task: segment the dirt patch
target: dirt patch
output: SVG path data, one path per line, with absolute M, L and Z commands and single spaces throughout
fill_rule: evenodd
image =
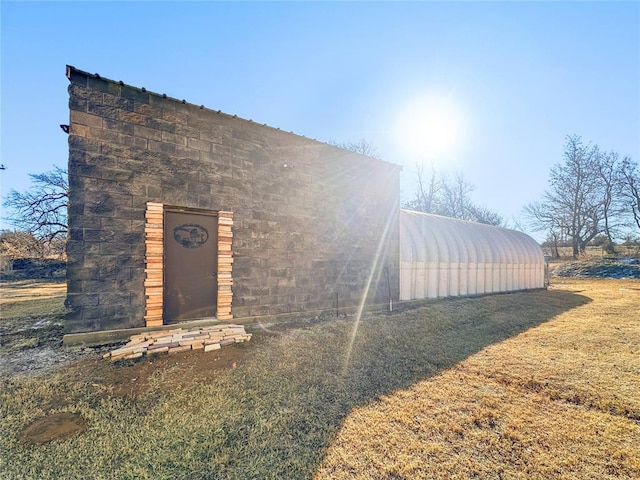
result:
M 75 361 L 88 358 L 93 358 L 105 349 L 99 348 L 94 349 L 90 348 L 66 349 L 62 346 L 63 320 L 60 316 L 41 317 L 33 317 L 1 319 L 0 324 L 0 375 L 24 375 L 29 376 L 47 374 L 52 372 L 63 366 Z
M 235 368 L 242 363 L 250 348 L 249 344 L 238 344 L 227 346 L 213 352 L 191 351 L 173 355 L 164 354 L 112 363 L 102 358 L 103 354 L 115 346 L 109 345 L 93 348 L 62 348 L 57 341 L 19 350 L 12 349 L 11 353 L 0 355 L 0 374 L 34 376 L 45 375 L 58 371 L 64 375 L 80 382 L 92 385 L 101 396 L 111 396 L 135 398 L 148 391 L 153 376 L 161 372 L 163 388 L 177 389 L 196 382 L 205 382 L 211 379 L 221 370 Z M 265 336 L 258 334 L 251 343 Z
M 64 366 L 76 361 L 89 357 L 93 358 L 99 354 L 86 349 L 82 350 L 67 350 L 61 347 L 57 348 L 52 346 L 44 345 L 34 347 L 0 355 L 0 374 L 11 375 L 22 375 L 29 376 L 49 374 Z
M 222 371 L 236 368 L 243 364 L 253 348 L 264 341 L 269 337 L 281 335 L 291 328 L 304 328 L 306 322 L 292 323 L 285 325 L 271 326 L 267 329 L 256 329 L 251 331 L 253 335 L 251 342 L 231 345 L 211 352 L 204 352 L 200 350 L 194 350 L 172 355 L 164 353 L 153 356 L 113 363 L 102 358 L 103 353 L 113 347 L 106 346 L 94 352 L 85 352 L 83 357 L 78 356 L 75 362 L 68 361 L 61 371 L 78 381 L 92 385 L 102 397 L 124 397 L 134 399 L 149 392 L 153 385 L 159 383 L 153 381 L 154 377 L 161 376 L 161 388 L 168 390 L 180 389 L 195 383 L 207 383 Z
M 5 282 L 8 291 L 13 289 L 14 302 L 7 305 L 26 305 L 30 308 L 24 316 L 0 318 L 0 376 L 41 376 L 58 372 L 81 383 L 90 385 L 99 396 L 111 396 L 135 398 L 149 391 L 153 377 L 160 377 L 163 388 L 176 389 L 198 382 L 207 382 L 222 370 L 234 368 L 242 364 L 246 355 L 251 350 L 251 345 L 237 344 L 210 352 L 196 351 L 170 355 L 164 353 L 135 360 L 125 360 L 114 364 L 102 358 L 103 354 L 123 344 L 104 345 L 99 347 L 64 348 L 62 343 L 64 316 L 60 314 L 46 315 L 38 309 L 35 315 L 33 305 L 41 298 L 39 294 L 60 295 L 63 291 L 58 284 L 47 282 Z M 307 324 L 303 321 L 296 324 L 265 325 L 252 331 L 254 335 L 250 343 L 261 342 L 268 336 L 279 335 L 291 327 L 303 327 Z M 59 404 L 56 408 L 63 408 L 66 404 Z
M 148 392 L 154 375 L 162 374 L 162 389 L 173 390 L 181 388 L 197 382 L 204 383 L 213 378 L 222 370 L 235 368 L 242 363 L 250 348 L 248 344 L 237 344 L 228 346 L 214 352 L 190 351 L 174 355 L 162 354 L 152 357 L 144 357 L 134 360 L 124 361 L 114 364 L 97 356 L 93 358 L 69 364 L 64 369 L 64 373 L 90 384 L 103 396 L 135 398 Z
M 19 437 L 20 442 L 31 444 L 44 444 L 56 440 L 61 440 L 82 432 L 86 430 L 87 424 L 84 418 L 79 414 L 67 412 L 62 412 L 46 416 L 35 421 L 24 428 Z

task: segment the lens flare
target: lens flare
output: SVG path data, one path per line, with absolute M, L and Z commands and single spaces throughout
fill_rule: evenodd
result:
M 385 259 L 383 254 L 390 229 L 397 216 L 397 212 L 392 209 L 387 216 L 386 224 L 379 241 L 377 247 L 372 263 L 366 285 L 361 298 L 355 315 L 350 337 L 345 356 L 345 361 L 343 367 L 343 375 L 346 375 L 352 355 L 353 347 L 356 338 L 362 315 L 372 284 L 374 284 L 374 275 L 378 274 L 375 283 L 378 281 L 383 269 L 379 268 Z
M 452 152 L 460 140 L 462 133 L 462 115 L 453 101 L 446 97 L 422 97 L 413 101 L 400 112 L 395 128 L 396 141 L 403 152 L 415 160 L 436 159 Z

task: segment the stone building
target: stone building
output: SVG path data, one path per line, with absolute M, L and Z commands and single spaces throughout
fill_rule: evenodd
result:
M 322 311 L 357 308 L 361 303 L 380 304 L 399 299 L 399 166 L 233 116 L 67 67 L 70 100 L 69 157 L 69 202 L 68 281 L 66 333 L 149 327 L 205 318 L 242 322 L 288 315 L 312 315 Z

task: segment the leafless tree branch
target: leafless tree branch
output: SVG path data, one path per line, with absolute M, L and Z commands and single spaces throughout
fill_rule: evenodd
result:
M 30 233 L 40 240 L 50 241 L 67 234 L 68 179 L 66 170 L 54 165 L 54 169 L 44 173 L 36 174 L 30 174 L 32 185 L 26 192 L 11 190 L 4 202 L 4 206 L 10 209 L 11 213 L 7 220 L 16 228 Z

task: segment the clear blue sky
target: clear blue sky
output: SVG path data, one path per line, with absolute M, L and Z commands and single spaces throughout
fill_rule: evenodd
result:
M 234 3 L 212 2 L 1 2 L 1 162 L 8 168 L 2 172 L 2 196 L 12 188 L 22 190 L 28 187 L 28 174 L 41 172 L 67 163 L 67 137 L 58 126 L 68 122 L 66 64 L 116 80 L 321 140 L 343 142 L 366 138 L 385 160 L 404 166 L 401 186 L 404 200 L 413 195 L 416 161 L 435 162 L 439 169 L 462 172 L 476 187 L 473 199 L 510 219 L 527 203 L 539 199 L 547 185 L 548 170 L 561 159 L 564 137 L 575 133 L 603 148 L 640 160 L 640 2 L 494 2 L 406 3 L 358 2 Z M 395 132 L 408 107 L 425 97 L 444 99 L 457 113 L 458 132 L 454 146 L 433 156 L 409 150 Z

